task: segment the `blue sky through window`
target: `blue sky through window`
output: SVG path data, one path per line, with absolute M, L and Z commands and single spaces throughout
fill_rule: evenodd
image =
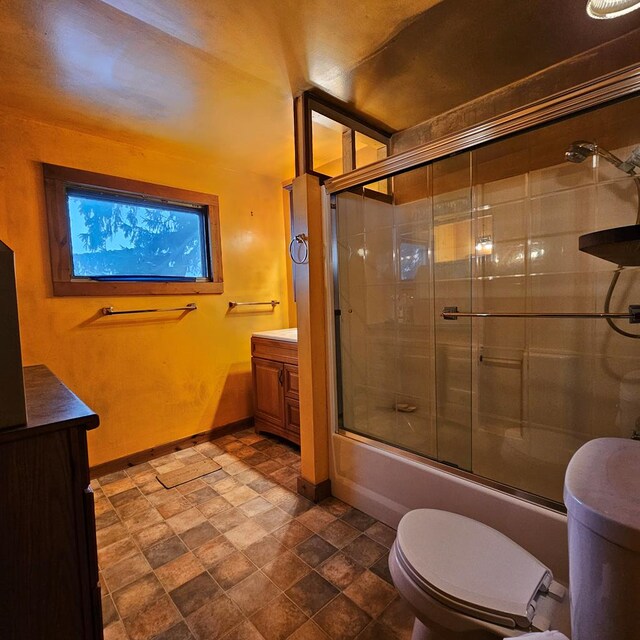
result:
M 168 206 L 159 206 L 155 203 L 144 204 L 115 198 L 111 200 L 90 193 L 70 192 L 67 196 L 72 253 L 73 273 L 74 277 L 122 277 L 131 276 L 157 278 L 208 278 L 205 222 L 206 218 L 202 210 Z

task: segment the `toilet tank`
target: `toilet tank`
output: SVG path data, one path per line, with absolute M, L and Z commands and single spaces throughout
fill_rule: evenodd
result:
M 640 636 L 640 486 L 640 441 L 619 438 L 601 438 L 586 443 L 575 453 L 568 466 L 565 478 L 564 499 L 568 514 L 569 558 L 572 640 L 637 640 Z

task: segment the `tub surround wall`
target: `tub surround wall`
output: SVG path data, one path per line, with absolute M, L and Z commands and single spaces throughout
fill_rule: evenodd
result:
M 96 465 L 252 416 L 250 353 L 251 332 L 288 326 L 288 293 L 283 245 L 284 225 L 279 181 L 232 168 L 215 167 L 195 156 L 171 155 L 150 145 L 145 148 L 4 113 L 0 115 L 0 145 L 4 152 L 0 164 L 0 238 L 15 249 L 18 294 L 24 365 L 44 363 L 101 415 L 102 427 L 89 435 L 90 464 Z M 52 295 L 41 162 L 107 173 L 219 195 L 225 294 L 221 295 L 108 298 L 56 297 Z M 199 309 L 179 319 L 177 314 L 102 317 L 99 308 L 112 305 L 129 308 L 172 307 L 196 301 Z M 275 298 L 284 302 L 272 311 L 238 310 L 228 313 L 228 300 L 258 300 Z

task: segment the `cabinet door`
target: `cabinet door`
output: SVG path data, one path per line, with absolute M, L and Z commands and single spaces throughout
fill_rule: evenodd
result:
M 299 402 L 300 401 L 286 397 L 285 400 L 285 427 L 287 431 L 298 438 L 300 435 L 300 419 Z
M 284 378 L 285 396 L 297 399 L 299 398 L 299 389 L 298 366 L 286 365 L 284 367 Z
M 252 358 L 254 385 L 255 415 L 258 417 L 281 426 L 284 424 L 284 392 L 283 383 L 284 379 L 283 364 L 258 358 Z

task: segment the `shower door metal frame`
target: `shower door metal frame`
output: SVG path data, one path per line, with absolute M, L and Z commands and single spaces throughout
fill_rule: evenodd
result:
M 339 176 L 327 179 L 324 184 L 328 194 L 333 194 L 409 170 L 459 152 L 470 150 L 483 144 L 553 122 L 634 94 L 640 91 L 640 64 L 636 64 L 548 97 L 478 124 L 447 135 Z
M 345 429 L 338 424 L 338 413 L 342 390 L 337 387 L 340 377 L 336 356 L 339 352 L 340 339 L 336 311 L 338 285 L 337 280 L 337 260 L 335 218 L 335 196 L 341 192 L 362 187 L 368 183 L 416 168 L 459 152 L 469 151 L 478 146 L 541 126 L 640 93 L 640 63 L 588 82 L 481 123 L 336 177 L 327 179 L 323 186 L 325 198 L 325 244 L 329 258 L 326 267 L 328 334 L 327 352 L 333 354 L 332 362 L 328 363 L 330 416 L 333 423 L 332 432 L 379 449 L 410 459 L 556 512 L 567 513 L 564 504 L 441 462 L 433 458 L 415 453 Z

